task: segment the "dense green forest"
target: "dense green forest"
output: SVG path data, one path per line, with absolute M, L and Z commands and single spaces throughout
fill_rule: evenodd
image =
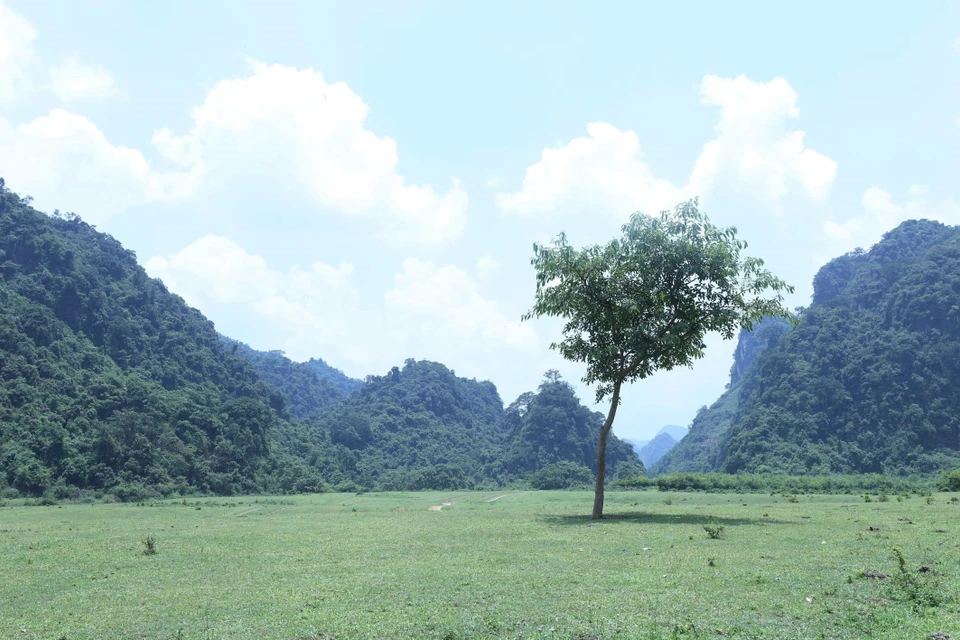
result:
M 576 428 L 551 427 L 551 434 L 564 432 L 569 446 L 558 450 L 541 445 L 526 431 L 518 437 L 493 383 L 461 379 L 441 364 L 408 360 L 404 367 L 359 383 L 319 359 L 296 364 L 278 352 L 260 352 L 220 336 L 211 322 L 143 271 L 133 253 L 73 215 L 45 215 L 6 188 L 0 179 L 0 493 L 70 497 L 86 491 L 129 499 L 158 494 L 316 491 L 331 488 L 456 488 L 513 481 L 559 460 L 589 466 L 596 446 L 597 418 L 581 405 L 568 387 L 556 399 L 562 406 L 549 415 Z M 610 447 L 611 466 L 627 459 L 618 447 Z M 542 389 L 532 396 L 548 412 L 550 403 Z
M 572 387 L 554 371 L 549 371 L 537 391 L 523 394 L 506 409 L 505 425 L 508 432 L 506 448 L 499 464 L 507 474 L 518 475 L 525 469 L 537 469 L 563 461 L 576 463 L 595 474 L 599 431 L 606 417 L 601 413 L 592 411 L 580 403 Z M 634 473 L 643 473 L 642 464 L 630 445 L 612 435 L 607 444 L 606 457 L 608 466 L 614 474 L 627 472 L 626 465 L 630 465 L 629 470 Z
M 702 471 L 809 474 L 851 473 L 930 474 L 960 463 L 960 229 L 925 220 L 906 222 L 888 233 L 868 252 L 858 250 L 829 262 L 816 274 L 812 304 L 800 313 L 798 325 L 761 350 L 746 367 L 735 367 L 730 388 L 711 408 L 700 410 L 687 437 L 655 467 L 655 472 Z
M 286 358 L 282 351 L 263 352 L 255 350 L 240 342 L 221 336 L 228 349 L 250 363 L 264 382 L 283 393 L 286 401 L 286 407 L 297 419 L 315 418 L 323 408 L 339 400 L 345 395 L 359 389 L 361 381 L 350 379 L 338 370 L 326 364 L 323 360 L 315 359 L 305 363 L 298 363 Z

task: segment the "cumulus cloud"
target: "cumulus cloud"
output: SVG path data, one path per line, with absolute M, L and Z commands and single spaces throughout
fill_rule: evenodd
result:
M 283 271 L 271 268 L 262 256 L 250 253 L 225 236 L 207 235 L 176 253 L 150 258 L 144 266 L 151 276 L 157 277 L 194 307 L 205 310 L 216 304 L 253 313 L 270 323 L 278 341 L 294 358 L 305 359 L 336 348 L 338 352 L 346 350 L 353 359 L 360 361 L 369 360 L 362 334 L 367 327 L 359 311 L 360 299 L 353 282 L 354 267 L 345 261 L 336 266 L 317 261 L 305 269 L 295 266 Z
M 298 189 L 325 212 L 376 218 L 386 240 L 436 244 L 458 237 L 464 227 L 467 197 L 455 178 L 443 193 L 428 185 L 410 184 L 398 171 L 397 144 L 388 137 L 379 137 L 365 128 L 368 107 L 345 83 L 328 83 L 319 72 L 253 62 L 249 77 L 218 82 L 192 114 L 192 128 L 183 136 L 164 128 L 153 133 L 153 147 L 174 170 L 162 171 L 149 166 L 141 151 L 111 144 L 90 120 L 60 109 L 17 127 L 0 119 L 0 169 L 13 189 L 34 196 L 41 207 L 70 207 L 90 222 L 101 223 L 123 209 L 140 204 L 180 200 L 229 186 L 230 181 L 255 179 L 269 182 L 276 190 Z M 52 87 L 63 100 L 78 101 L 103 97 L 114 91 L 112 78 L 107 71 L 69 59 L 51 72 Z M 0 72 L 11 64 L 0 54 Z M 10 82 L 0 73 L 0 92 Z
M 530 325 L 508 319 L 497 302 L 482 296 L 477 283 L 464 270 L 452 265 L 436 267 L 433 263 L 409 257 L 404 261 L 402 271 L 394 277 L 394 288 L 386 293 L 384 300 L 387 311 L 406 327 L 418 327 L 423 336 L 428 336 L 439 343 L 446 339 L 469 341 L 480 339 L 493 345 L 532 350 L 536 349 L 536 337 Z
M 830 221 L 824 223 L 823 230 L 828 240 L 843 250 L 851 250 L 856 247 L 868 248 L 881 239 L 883 234 L 908 219 L 930 219 L 953 225 L 960 224 L 960 205 L 951 200 L 936 203 L 928 201 L 929 187 L 915 184 L 908 189 L 908 199 L 902 204 L 895 202 L 892 194 L 876 186 L 869 187 L 861 197 L 862 214 L 851 218 L 841 223 Z
M 0 117 L 0 175 L 4 176 L 9 186 L 18 192 L 33 196 L 39 208 L 49 210 L 59 208 L 74 211 L 91 224 L 101 224 L 117 213 L 132 206 L 164 201 L 176 201 L 189 195 L 195 190 L 197 174 L 188 172 L 163 173 L 151 169 L 140 151 L 111 144 L 93 122 L 83 117 L 60 109 L 54 109 L 47 115 L 39 117 L 30 122 L 14 126 Z
M 805 146 L 803 131 L 789 131 L 786 126 L 787 119 L 799 116 L 796 92 L 784 78 L 777 78 L 767 83 L 754 82 L 743 76 L 728 78 L 706 76 L 701 84 L 701 102 L 706 105 L 719 107 L 720 119 L 715 127 L 716 137 L 705 144 L 690 176 L 689 189 L 698 194 L 709 192 L 716 181 L 726 178 L 731 184 L 761 197 L 770 203 L 774 203 L 795 190 L 800 190 L 813 200 L 824 200 L 828 195 L 836 174 L 837 162 Z
M 656 176 L 646 161 L 637 135 L 632 131 L 623 131 L 608 123 L 596 122 L 587 125 L 587 137 L 579 137 L 553 148 L 544 149 L 539 162 L 528 167 L 519 192 L 498 194 L 498 205 L 506 214 L 538 214 L 564 211 L 571 212 L 603 210 L 622 217 L 636 210 L 652 213 L 670 207 L 688 197 L 707 195 L 720 181 L 776 207 L 782 198 L 797 191 L 814 200 L 825 200 L 833 183 L 837 166 L 833 160 L 805 146 L 803 131 L 788 130 L 787 121 L 799 115 L 796 93 L 786 80 L 778 78 L 766 83 L 751 81 L 745 77 L 729 78 L 706 76 L 701 84 L 701 103 L 719 108 L 719 120 L 715 128 L 715 137 L 704 145 L 686 184 L 681 186 Z
M 61 63 L 50 70 L 50 79 L 51 89 L 58 99 L 68 103 L 103 100 L 116 94 L 113 76 L 105 69 L 95 65 L 83 64 L 76 56 L 70 56 L 61 61 Z
M 369 371 L 392 366 L 407 357 L 430 357 L 456 365 L 479 355 L 495 357 L 492 353 L 533 352 L 537 347 L 532 327 L 508 319 L 498 303 L 481 295 L 478 284 L 464 270 L 452 265 L 439 266 L 413 258 L 405 260 L 390 289 L 374 307 L 364 306 L 354 282 L 354 267 L 345 261 L 335 266 L 318 261 L 306 268 L 275 269 L 263 258 L 223 236 L 207 235 L 177 252 L 148 259 L 145 270 L 210 317 L 255 315 L 268 325 L 273 344 L 284 349 L 291 358 L 302 360 L 318 355 L 352 363 Z
M 319 71 L 253 62 L 249 77 L 218 82 L 201 105 L 193 110 L 191 131 L 180 137 L 163 128 L 154 135 L 154 143 L 160 153 L 179 166 L 198 166 L 213 185 L 228 180 L 229 176 L 254 174 L 267 179 L 290 180 L 321 207 L 338 213 L 380 216 L 393 238 L 436 244 L 458 236 L 464 227 L 467 196 L 454 178 L 446 192 L 437 192 L 432 186 L 411 184 L 397 172 L 399 161 L 396 142 L 388 137 L 380 137 L 366 128 L 368 105 L 343 82 L 328 83 Z
M 539 162 L 527 168 L 522 188 L 519 192 L 498 194 L 497 202 L 503 212 L 521 214 L 544 213 L 562 209 L 587 212 L 600 208 L 622 214 L 628 214 L 635 210 L 657 211 L 675 204 L 685 197 L 683 190 L 666 180 L 656 178 L 645 161 L 638 137 L 633 131 L 622 131 L 607 123 L 595 122 L 587 125 L 588 136 L 576 138 L 565 145 L 544 149 Z
M 7 7 L 4 2 L 0 0 L 0 103 L 13 101 L 19 98 L 29 90 L 32 84 L 32 76 L 37 65 L 33 49 L 33 43 L 37 32 L 27 20 Z

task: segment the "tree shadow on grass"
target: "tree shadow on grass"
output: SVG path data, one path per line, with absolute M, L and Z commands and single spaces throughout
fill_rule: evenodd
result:
M 538 516 L 538 520 L 547 524 L 558 525 L 611 524 L 644 524 L 667 525 L 682 525 L 686 524 L 701 525 L 708 524 L 730 526 L 775 524 L 785 524 L 787 522 L 770 518 L 713 517 L 708 514 L 691 514 L 685 513 L 673 514 L 637 512 L 622 512 L 607 514 L 600 520 L 592 520 L 589 514 L 562 515 L 556 514 L 546 514 Z

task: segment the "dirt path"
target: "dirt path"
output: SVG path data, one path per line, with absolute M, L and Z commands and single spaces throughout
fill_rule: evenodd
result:
M 492 503 L 497 501 L 503 498 L 510 496 L 522 495 L 530 492 L 519 492 L 509 493 L 501 495 L 488 499 L 484 500 L 484 503 Z
M 283 511 L 287 508 L 286 507 L 282 507 L 284 508 L 277 509 L 273 511 L 267 513 L 264 515 L 270 515 L 282 512 Z
M 265 507 L 261 506 L 244 512 L 238 515 L 237 517 L 242 517 L 260 510 L 264 508 Z
M 451 506 L 454 501 L 462 499 L 474 494 L 469 494 L 464 494 L 450 498 L 442 502 L 441 505 L 437 505 L 428 507 L 428 511 L 441 511 L 445 507 Z

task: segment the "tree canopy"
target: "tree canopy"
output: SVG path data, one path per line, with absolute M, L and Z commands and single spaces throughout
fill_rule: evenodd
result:
M 766 316 L 789 316 L 782 297 L 793 289 L 770 272 L 759 258 L 740 256 L 747 244 L 737 237 L 737 229 L 715 227 L 699 209 L 696 199 L 653 217 L 636 212 L 622 228 L 621 237 L 604 244 L 575 249 L 561 233 L 551 245 L 534 244 L 532 263 L 536 272 L 536 293 L 533 307 L 523 318 L 550 316 L 565 318 L 562 341 L 550 345 L 566 358 L 586 365 L 585 383 L 595 385 L 597 403 L 609 397 L 612 403 L 599 437 L 594 518 L 602 518 L 606 439 L 615 418 L 622 385 L 679 366 L 687 366 L 703 355 L 706 334 L 717 331 L 727 339 Z

